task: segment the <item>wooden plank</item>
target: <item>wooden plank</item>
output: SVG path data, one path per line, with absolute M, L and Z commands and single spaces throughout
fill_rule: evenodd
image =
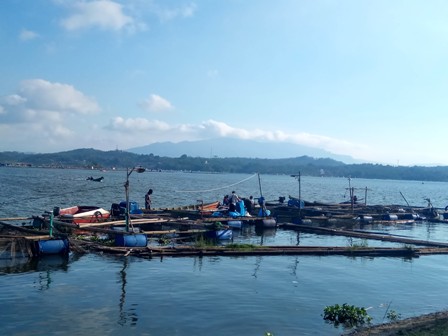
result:
M 143 218 L 141 219 L 133 219 L 129 221 L 130 226 L 131 225 L 150 224 L 165 223 L 169 221 L 169 220 L 162 218 L 149 218 L 147 219 Z M 80 223 L 78 228 L 96 227 L 101 226 L 105 226 L 122 225 L 126 224 L 126 221 L 122 220 L 118 221 L 109 221 L 93 223 Z
M 20 239 L 33 240 L 48 239 L 52 238 L 48 235 L 29 236 L 19 235 L 13 235 L 15 236 L 7 235 L 0 235 L 0 239 L 6 239 L 4 240 L 13 239 Z
M 149 235 L 159 235 L 164 234 L 175 233 L 178 231 L 174 230 L 160 230 L 158 231 L 142 231 L 142 233 Z
M 23 236 L 22 238 L 26 239 L 27 240 L 38 240 L 51 239 L 52 237 L 48 235 L 42 235 L 40 236 Z
M 33 218 L 27 217 L 16 217 L 14 218 L 0 218 L 0 221 L 7 221 L 22 220 L 29 220 Z

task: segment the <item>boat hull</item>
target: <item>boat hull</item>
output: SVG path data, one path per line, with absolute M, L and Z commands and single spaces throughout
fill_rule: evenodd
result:
M 66 208 L 58 210 L 57 216 L 59 220 L 66 222 L 75 223 L 75 224 L 90 223 L 103 222 L 108 220 L 110 216 L 110 212 L 102 208 L 94 206 L 74 206 L 72 207 Z

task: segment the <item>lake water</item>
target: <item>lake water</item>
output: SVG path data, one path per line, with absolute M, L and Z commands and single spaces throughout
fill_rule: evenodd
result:
M 448 264 L 446 255 L 426 256 L 409 260 L 400 258 L 287 256 L 138 259 L 92 254 L 82 256 L 72 254 L 66 259 L 56 256 L 33 261 L 0 259 L 0 334 L 5 335 L 245 335 L 263 336 L 267 331 L 276 335 L 340 335 L 344 331 L 325 323 L 322 318 L 323 308 L 328 305 L 347 303 L 368 308 L 374 324 L 383 322 L 388 306 L 404 318 L 447 309 Z M 80 204 L 101 206 L 105 208 L 124 199 L 125 171 L 60 170 L 27 168 L 0 168 L 0 218 L 38 215 L 57 206 L 63 207 Z M 154 189 L 153 206 L 160 207 L 194 204 L 201 198 L 205 202 L 217 200 L 234 190 L 241 196 L 261 195 L 257 175 L 184 173 L 180 172 L 147 172 L 140 174 L 130 174 L 130 198 L 142 204 L 144 195 L 149 188 Z M 368 188 L 367 204 L 405 204 L 404 197 L 411 205 L 426 206 L 425 198 L 430 198 L 435 207 L 443 208 L 448 204 L 447 183 L 434 182 L 369 180 L 351 179 L 351 186 L 357 188 L 358 197 L 364 198 L 363 188 Z M 278 229 L 261 232 L 247 230 L 235 235 L 235 241 L 269 245 L 305 245 L 348 246 L 348 238 L 314 235 Z M 333 202 L 347 201 L 348 178 L 316 178 L 301 176 L 301 194 L 304 199 Z M 376 229 L 404 236 L 441 241 L 448 241 L 448 227 L 443 224 L 421 222 L 410 225 L 386 226 Z M 299 182 L 290 176 L 261 175 L 261 191 L 266 200 L 276 200 L 280 196 L 299 196 Z M 85 180 L 90 175 L 106 177 L 101 184 Z M 368 246 L 401 246 L 398 244 L 368 241 Z

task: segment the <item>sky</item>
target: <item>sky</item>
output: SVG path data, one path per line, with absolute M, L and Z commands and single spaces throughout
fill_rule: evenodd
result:
M 177 142 L 229 137 L 261 141 L 295 143 L 374 163 L 396 165 L 448 165 L 446 152 L 448 119 L 448 1 L 416 0 L 188 0 L 1 0 L 0 9 L 0 151 L 51 153 L 83 148 L 104 150 L 127 149 L 165 141 Z

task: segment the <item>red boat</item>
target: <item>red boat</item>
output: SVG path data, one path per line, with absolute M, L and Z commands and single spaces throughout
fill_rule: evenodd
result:
M 90 223 L 103 222 L 109 219 L 110 215 L 110 212 L 100 207 L 94 206 L 75 206 L 67 208 L 59 209 L 59 211 L 56 211 L 55 214 L 59 220 L 63 221 L 77 224 L 84 223 Z

